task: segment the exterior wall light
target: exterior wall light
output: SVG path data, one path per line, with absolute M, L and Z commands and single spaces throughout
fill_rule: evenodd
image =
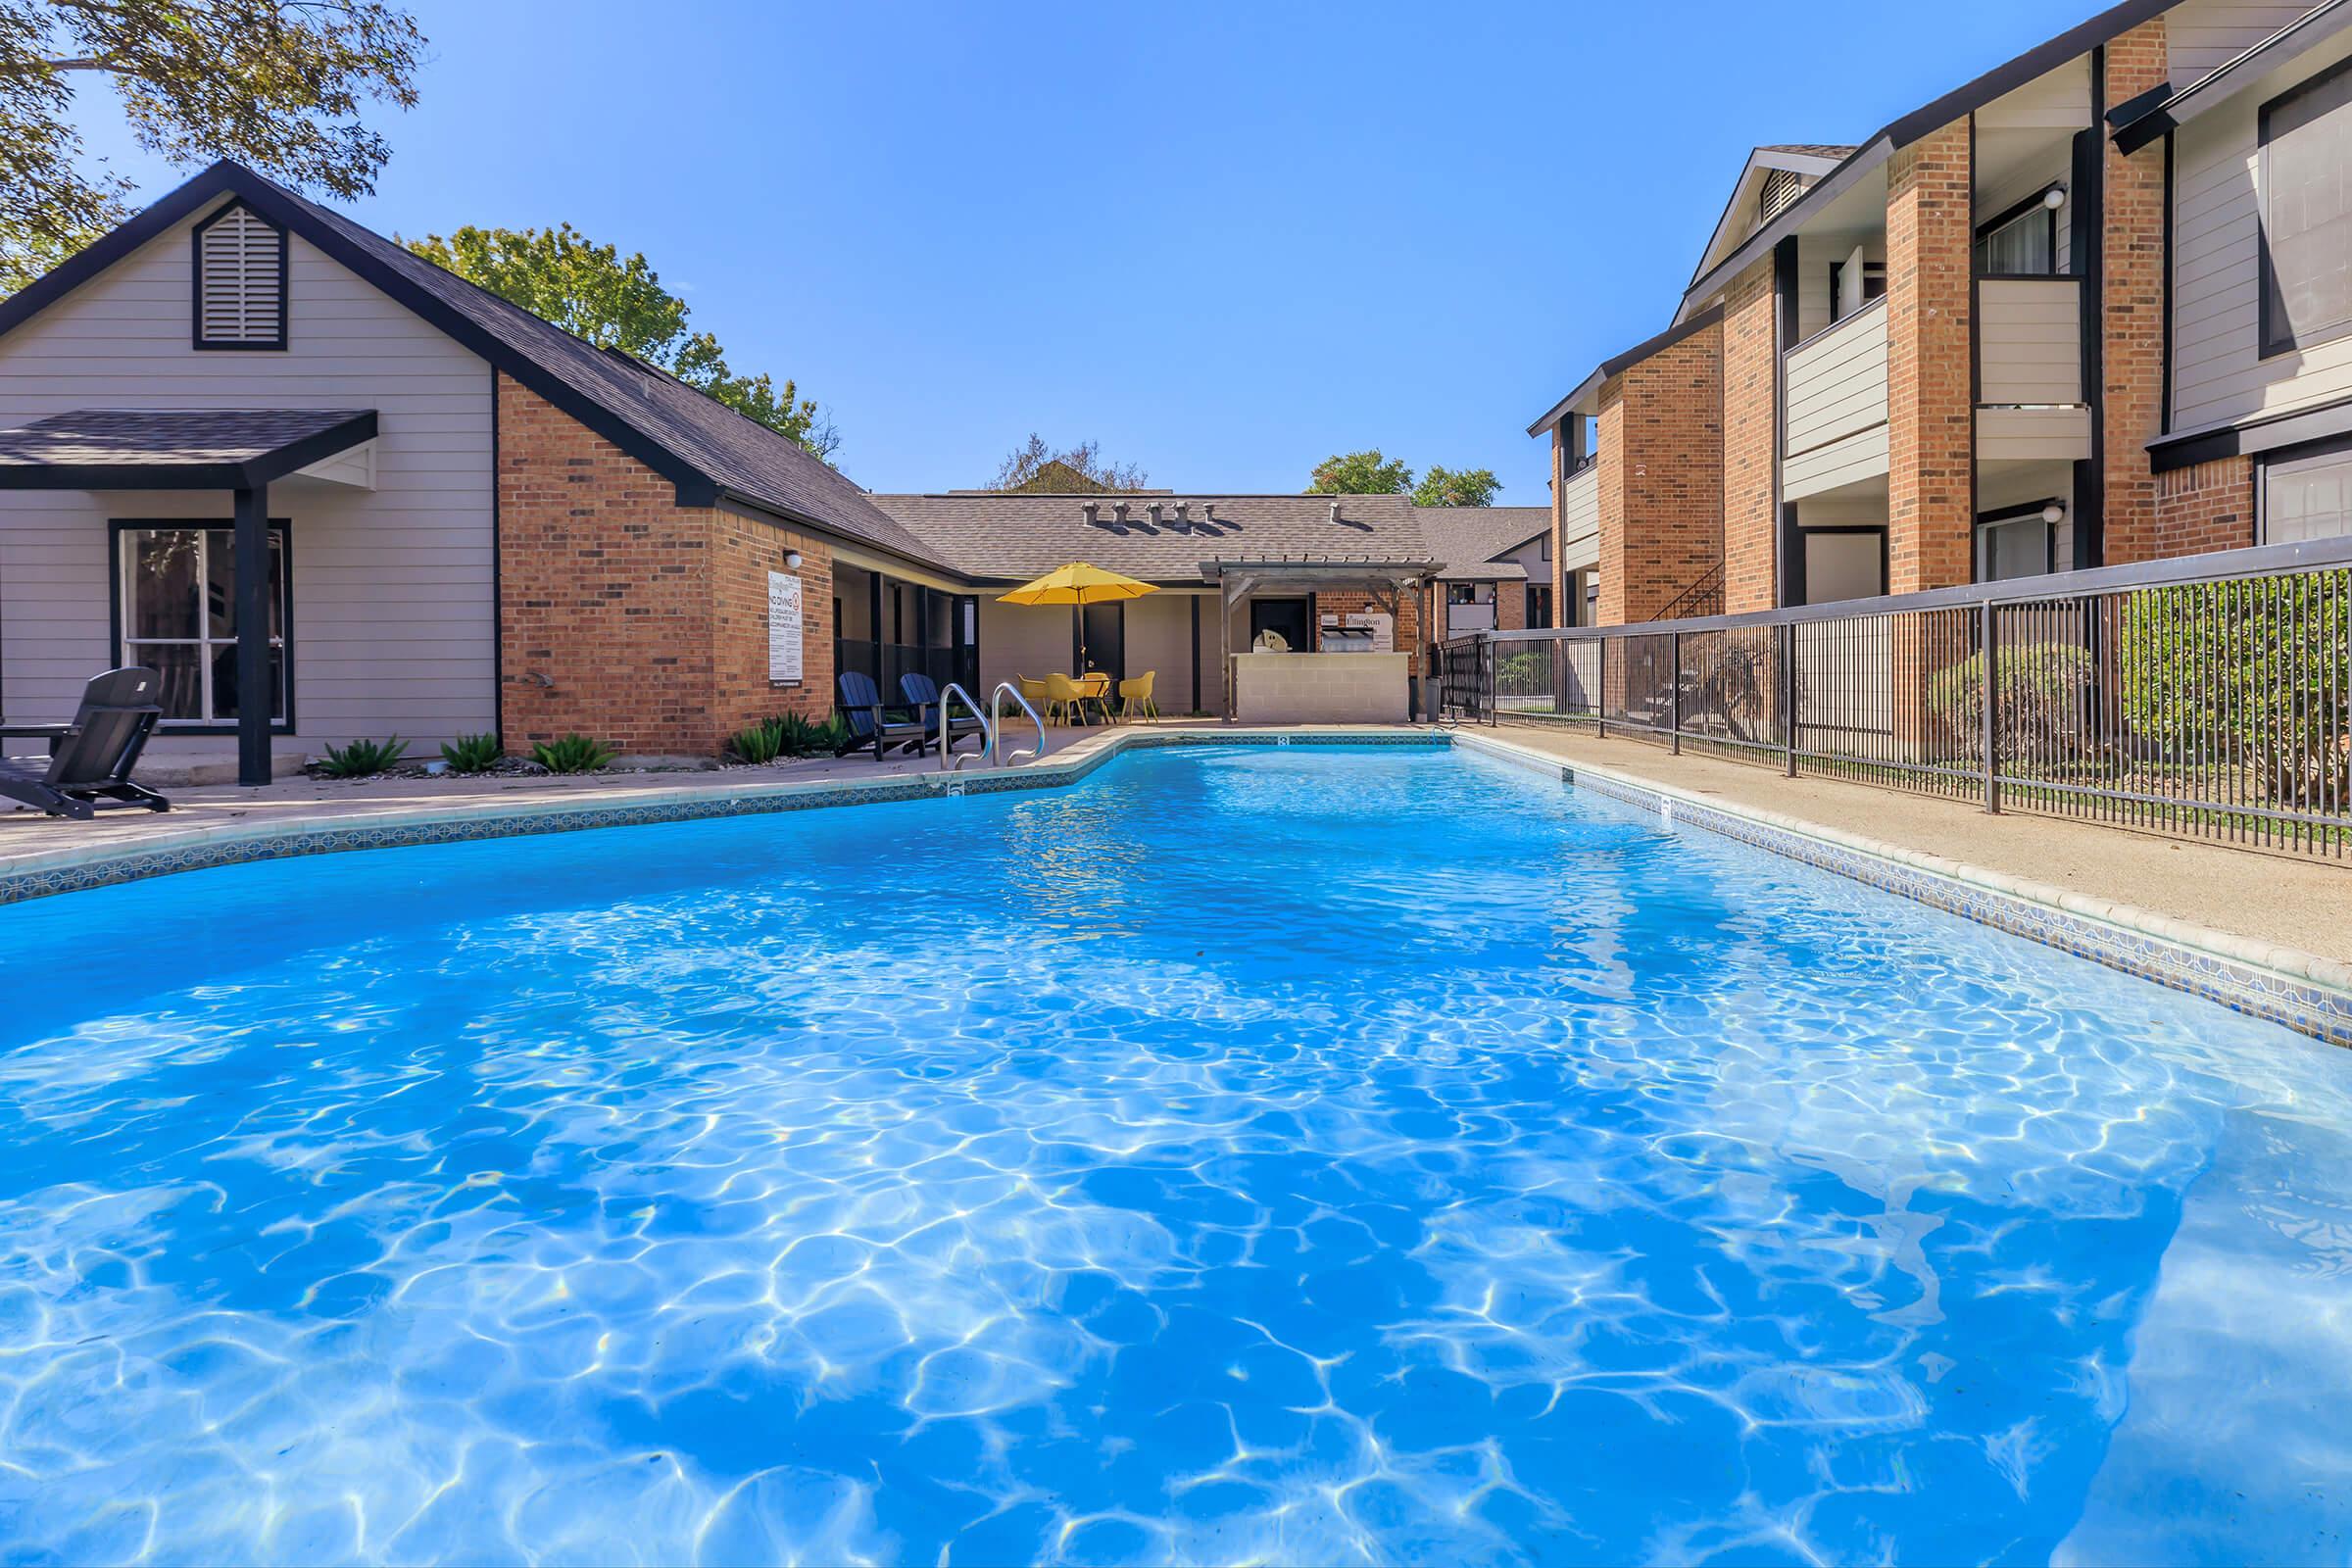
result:
M 2046 523 L 2055 525 L 2063 521 L 2067 514 L 2065 506 L 2056 502 L 2050 502 L 2041 511 L 2041 519 Z
M 2062 185 L 2053 185 L 2046 191 L 2042 200 L 2045 207 L 2050 210 L 2055 211 L 2064 206 L 2067 199 L 2067 189 Z
M 803 557 L 801 553 L 795 550 L 788 550 L 784 557 L 784 564 L 788 570 L 797 570 L 803 565 Z

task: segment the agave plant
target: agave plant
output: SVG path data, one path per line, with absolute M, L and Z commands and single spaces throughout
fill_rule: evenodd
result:
M 771 762 L 786 750 L 786 719 L 771 717 L 755 723 L 731 735 L 726 744 L 727 750 L 743 762 L 758 764 Z
M 503 749 L 497 736 L 486 733 L 462 736 L 454 742 L 442 744 L 441 755 L 451 773 L 471 774 L 487 771 L 502 759 Z
M 319 766 L 322 773 L 334 778 L 355 778 L 378 774 L 397 764 L 406 753 L 407 743 L 395 735 L 384 741 L 356 739 L 342 747 L 327 746 Z
M 555 741 L 535 744 L 532 753 L 533 760 L 552 773 L 576 773 L 598 771 L 607 766 L 616 754 L 612 747 L 576 733 L 569 733 Z

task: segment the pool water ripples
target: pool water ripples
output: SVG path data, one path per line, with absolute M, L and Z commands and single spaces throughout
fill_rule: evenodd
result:
M 1442 751 L 1235 748 L 1123 757 L 1075 789 L 249 864 L 0 909 L 0 1547 L 10 1561 L 1312 1562 L 2342 1559 L 2352 1459 L 2352 1315 L 2324 1305 L 2352 1273 L 2352 1057 L 2235 1014 L 1619 806 Z

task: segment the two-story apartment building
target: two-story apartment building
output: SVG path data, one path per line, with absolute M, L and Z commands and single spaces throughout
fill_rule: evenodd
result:
M 1829 602 L 2352 531 L 2352 3 L 2131 0 L 1889 123 L 1856 145 L 1759 146 L 1750 156 L 1666 331 L 1605 364 L 1530 428 L 1553 442 L 1555 525 L 1564 536 L 1597 516 L 1600 622 Z

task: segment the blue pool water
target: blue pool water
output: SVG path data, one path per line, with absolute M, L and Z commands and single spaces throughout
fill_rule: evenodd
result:
M 1528 775 L 1439 750 L 1220 749 L 1129 756 L 1074 789 L 255 864 L 0 909 L 0 1548 L 10 1560 L 796 1562 L 2344 1561 L 2352 1507 L 2352 1054 Z

